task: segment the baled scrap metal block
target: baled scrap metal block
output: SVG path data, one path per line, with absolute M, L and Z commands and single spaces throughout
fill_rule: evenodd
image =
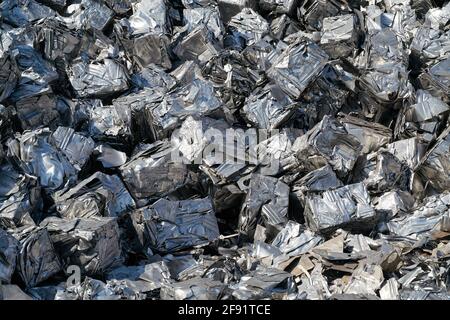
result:
M 320 41 L 321 47 L 333 58 L 344 57 L 351 55 L 356 46 L 357 34 L 355 16 L 351 14 L 347 15 L 331 17 L 323 19 L 322 34 Z
M 149 1 L 142 0 L 132 3 L 133 14 L 128 20 L 130 31 L 133 36 L 144 34 L 152 33 L 159 34 L 165 34 L 169 33 L 167 15 L 167 8 L 164 0 L 157 0 Z
M 46 227 L 57 252 L 61 260 L 65 267 L 72 265 L 80 266 L 82 274 L 91 275 L 101 275 L 105 272 L 119 265 L 123 262 L 119 238 L 119 228 L 115 218 L 97 217 L 74 219 L 64 219 L 53 217 L 49 217 L 40 224 Z
M 10 155 L 26 173 L 38 178 L 41 186 L 50 190 L 57 190 L 68 184 L 73 183 L 76 179 L 77 170 L 62 153 L 56 147 L 51 144 L 50 138 L 50 132 L 48 128 L 46 129 L 40 129 L 33 131 L 25 131 L 22 135 L 18 135 L 15 139 L 8 140 L 8 151 Z
M 199 25 L 205 25 L 209 32 L 213 34 L 216 39 L 222 39 L 225 29 L 220 18 L 220 14 L 216 7 L 212 6 L 211 7 L 189 8 L 183 10 L 183 18 L 184 26 L 187 26 L 187 32 L 192 32 Z
M 259 265 L 258 268 L 248 274 L 243 276 L 238 284 L 232 287 L 233 291 L 232 296 L 239 300 L 271 299 L 278 300 L 282 300 L 287 299 L 288 296 L 297 292 L 296 286 L 292 276 L 290 273 L 273 268 L 267 268 Z
M 144 146 L 144 148 L 132 156 L 127 163 L 120 167 L 121 176 L 129 191 L 136 201 L 139 206 L 145 205 L 149 201 L 162 197 L 188 184 L 192 181 L 192 175 L 184 163 L 176 161 L 172 158 L 172 152 L 177 152 L 166 139 L 165 141 L 159 141 L 153 144 Z
M 377 194 L 397 189 L 405 191 L 411 189 L 411 181 L 413 173 L 406 163 L 401 161 L 391 153 L 390 153 L 383 149 L 364 156 L 360 158 L 352 174 L 352 183 L 364 182 L 369 192 Z
M 339 0 L 306 0 L 301 3 L 297 9 L 297 15 L 299 20 L 303 22 L 307 29 L 312 30 L 322 30 L 322 22 L 324 18 L 329 17 L 336 16 L 343 12 L 342 11 L 347 9 L 347 5 L 346 2 Z
M 123 66 L 111 59 L 103 59 L 102 63 L 96 62 L 87 63 L 80 60 L 74 62 L 67 70 L 70 82 L 77 95 L 82 98 L 91 97 L 103 97 L 112 94 L 120 93 L 128 89 L 128 76 Z
M 255 0 L 218 0 L 218 6 L 220 14 L 221 17 L 224 24 L 228 24 L 232 17 L 239 13 L 240 12 L 245 8 L 250 8 L 255 9 L 256 5 L 257 4 Z
M 95 142 L 90 137 L 86 137 L 82 135 L 75 132 L 72 128 L 60 126 L 52 133 L 50 139 L 53 145 L 57 147 L 66 157 L 69 161 L 77 170 L 81 170 L 88 160 L 95 146 Z
M 150 122 L 155 138 L 159 140 L 167 137 L 168 133 L 174 129 L 188 116 L 195 116 L 200 117 L 210 115 L 221 110 L 222 103 L 216 95 L 214 90 L 213 83 L 199 78 L 195 78 L 189 84 L 179 87 L 165 96 L 162 102 L 154 103 L 150 104 L 145 107 L 145 115 Z
M 17 27 L 22 27 L 44 18 L 54 17 L 57 14 L 54 10 L 33 0 L 4 0 L 0 5 L 0 11 L 3 19 L 10 24 Z
M 19 75 L 17 70 L 14 67 L 14 63 L 11 58 L 9 50 L 13 42 L 13 36 L 11 33 L 11 28 L 2 26 L 0 26 L 0 103 L 7 98 L 13 91 L 16 85 L 17 79 Z
M 128 54 L 134 63 L 141 69 L 145 68 L 153 64 L 155 64 L 165 69 L 170 69 L 172 65 L 169 54 L 169 50 L 170 40 L 164 35 L 151 33 L 149 34 L 145 34 L 128 39 L 129 38 L 122 39 L 122 42 Z
M 428 144 L 425 140 L 419 137 L 412 138 L 394 141 L 386 146 L 387 151 L 393 154 L 396 158 L 405 163 L 412 169 L 415 170 L 420 163 L 427 150 Z
M 298 159 L 303 162 L 305 167 L 312 167 L 315 169 L 322 167 L 327 162 L 329 163 L 338 176 L 344 176 L 352 170 L 361 151 L 362 147 L 356 137 L 349 135 L 344 126 L 335 119 L 329 116 L 325 116 L 322 121 L 315 126 L 304 135 L 298 138 L 293 145 L 293 149 L 297 154 Z M 315 159 L 315 156 L 317 156 L 325 161 L 320 161 L 320 159 Z M 319 167 L 313 162 L 318 161 Z
M 268 85 L 263 88 L 255 89 L 247 99 L 241 112 L 248 122 L 249 122 L 261 129 L 266 129 L 271 130 L 280 127 L 283 123 L 287 121 L 294 112 L 294 110 L 297 106 L 280 88 L 275 85 Z
M 50 278 L 61 271 L 62 266 L 51 239 L 49 233 L 46 228 L 27 227 L 25 228 L 16 229 L 13 235 L 20 243 L 20 247 L 18 256 L 16 269 L 22 280 L 27 288 L 34 287 L 38 284 Z
M 57 210 L 62 217 L 71 219 L 76 218 L 90 218 L 95 216 L 118 217 L 135 208 L 135 202 L 119 177 L 115 175 L 108 175 L 98 172 L 88 178 L 80 182 L 75 186 L 69 190 L 65 190 L 55 193 L 54 198 Z
M 446 191 L 450 189 L 450 178 L 448 174 L 448 170 L 450 167 L 450 130 L 446 129 L 437 140 L 434 146 L 429 149 L 425 155 L 419 168 L 420 175 L 423 176 L 424 183 L 428 184 L 434 188 L 438 192 Z
M 185 281 L 168 284 L 164 284 L 161 289 L 161 299 L 164 300 L 219 300 L 221 297 L 226 287 L 223 283 L 209 279 L 205 278 L 196 277 Z
M 309 85 L 322 71 L 328 60 L 328 56 L 318 45 L 302 37 L 276 56 L 273 61 L 272 65 L 267 72 L 268 77 L 274 81 L 282 90 L 294 99 L 300 98 L 302 93 Z
M 141 89 L 148 88 L 158 90 L 165 92 L 169 91 L 176 85 L 176 81 L 174 77 L 168 73 L 165 72 L 162 67 L 160 67 L 154 64 L 150 64 L 150 65 L 143 69 L 139 72 L 132 75 L 131 77 L 133 84 Z M 125 100 L 128 96 L 124 96 Z
M 211 200 L 208 198 L 191 200 L 173 201 L 162 199 L 147 207 L 140 209 L 145 227 L 145 236 L 150 248 L 165 253 L 173 252 L 199 245 L 206 244 L 218 239 L 220 235 L 216 219 Z
M 44 126 L 42 125 L 53 126 L 60 121 L 60 114 L 58 111 L 58 98 L 50 92 L 49 93 L 39 94 L 18 100 L 15 104 L 15 108 L 22 127 L 25 130 L 31 130 Z
M 398 117 L 395 130 L 397 136 L 404 138 L 408 138 L 416 136 L 420 136 L 430 142 L 436 139 L 442 127 L 442 119 L 448 114 L 449 106 L 440 99 L 435 97 L 428 92 L 420 89 L 416 91 L 416 103 L 409 106 L 405 106 Z
M 0 227 L 0 283 L 11 283 L 11 278 L 16 266 L 16 263 L 19 250 L 19 243 L 14 237 Z
M 122 107 L 118 105 L 112 105 L 110 106 L 97 106 L 87 111 L 88 121 L 88 132 L 95 140 L 106 141 L 112 141 L 114 142 L 121 141 L 125 142 L 131 139 L 131 110 Z
M 415 239 L 420 239 L 426 237 L 430 237 L 433 229 L 438 228 L 442 222 L 449 218 L 450 196 L 448 192 L 443 192 L 443 193 L 425 198 L 420 205 L 417 206 L 412 213 L 397 217 L 388 222 L 388 227 L 390 232 L 395 235 Z
M 228 28 L 232 28 L 239 36 L 245 39 L 246 45 L 251 45 L 260 40 L 269 32 L 269 26 L 268 22 L 251 8 L 244 8 L 239 13 L 232 17 L 228 24 Z
M 315 234 L 298 223 L 290 220 L 286 225 L 277 235 L 271 244 L 276 247 L 280 249 L 283 254 L 291 257 L 298 256 L 308 252 L 313 248 L 317 246 L 323 239 L 319 236 Z
M 307 197 L 305 211 L 305 217 L 308 227 L 315 232 L 329 232 L 340 228 L 353 230 L 370 229 L 377 223 L 377 214 L 371 205 L 370 201 L 370 197 L 363 183 L 358 183 L 345 186 L 334 190 L 326 191 L 319 195 L 312 195 Z
M 267 177 L 257 174 L 253 174 L 250 179 L 249 189 L 239 216 L 239 231 L 244 234 L 253 237 L 257 225 L 260 221 L 264 222 L 265 226 L 274 228 L 280 230 L 285 226 L 288 221 L 289 191 L 289 186 L 278 179 L 273 177 Z
M 341 115 L 339 120 L 344 126 L 347 132 L 352 135 L 356 137 L 363 147 L 364 148 L 360 151 L 365 154 L 377 151 L 377 150 L 386 145 L 392 141 L 392 132 L 389 128 L 378 123 L 370 122 L 348 115 Z
M 190 60 L 195 61 L 201 63 L 205 63 L 210 60 L 213 56 L 217 55 L 220 50 L 219 44 L 214 40 L 211 32 L 204 25 L 200 25 L 187 34 L 178 45 L 174 48 L 174 52 L 180 59 L 185 60 Z
M 72 4 L 67 7 L 66 11 L 69 16 L 66 19 L 68 25 L 75 29 L 89 29 L 104 30 L 113 17 L 115 13 L 105 5 L 102 1 L 92 0 L 82 0 L 81 3 L 76 4 Z
M 292 15 L 295 14 L 295 8 L 296 10 L 298 4 L 298 0 L 260 0 L 258 4 L 259 5 L 259 9 L 266 11 L 273 12 L 277 14 L 288 14 Z
M 20 227 L 27 225 L 32 226 L 36 225 L 34 219 L 39 220 L 42 212 L 42 205 L 41 190 L 34 180 L 18 172 L 9 164 L 5 164 L 0 167 L 0 226 L 6 229 Z

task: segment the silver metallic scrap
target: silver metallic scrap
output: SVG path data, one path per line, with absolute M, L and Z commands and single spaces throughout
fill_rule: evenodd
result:
M 446 1 L 406 0 L 349 1 L 337 0 L 5 0 L 0 2 L 0 241 L 0 300 L 22 299 L 27 300 L 344 300 L 449 300 L 450 234 L 450 3 Z

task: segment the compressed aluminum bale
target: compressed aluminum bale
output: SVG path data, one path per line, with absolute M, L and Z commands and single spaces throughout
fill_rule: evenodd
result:
M 136 201 L 139 207 L 146 204 L 149 201 L 166 195 L 192 182 L 193 175 L 183 162 L 174 161 L 172 157 L 173 147 L 166 139 L 165 141 L 159 141 L 153 144 L 143 146 L 142 150 L 139 150 L 131 157 L 127 163 L 120 167 L 121 176 L 129 191 Z
M 188 8 L 183 10 L 183 18 L 184 26 L 187 27 L 187 32 L 192 32 L 199 25 L 205 25 L 209 32 L 213 34 L 216 39 L 221 39 L 225 31 L 225 29 L 220 18 L 220 15 L 217 7 L 211 6 L 212 7 Z
M 323 24 L 320 42 L 322 48 L 329 54 L 331 58 L 345 57 L 352 54 L 352 53 L 355 48 L 358 37 L 356 26 L 356 19 L 354 15 L 349 14 L 349 15 L 338 16 L 334 17 L 324 18 L 322 24 Z
M 248 122 L 261 129 L 266 129 L 271 130 L 280 127 L 283 123 L 287 121 L 294 112 L 294 110 L 297 106 L 277 85 L 268 85 L 266 86 L 255 90 L 247 99 L 241 112 Z
M 199 78 L 195 78 L 187 85 L 179 87 L 165 96 L 162 102 L 154 103 L 147 105 L 144 112 L 154 133 L 153 136 L 159 140 L 165 138 L 169 132 L 176 128 L 185 118 L 191 115 L 199 117 L 213 114 L 219 112 L 222 105 L 221 101 L 215 94 L 213 83 Z
M 399 140 L 391 143 L 386 146 L 387 151 L 393 154 L 396 158 L 405 163 L 412 169 L 415 170 L 420 163 L 427 150 L 428 144 L 424 139 L 415 137 L 407 139 Z
M 115 175 L 108 175 L 98 172 L 88 178 L 80 182 L 72 188 L 67 190 L 63 190 L 54 194 L 54 198 L 56 209 L 62 217 L 71 219 L 76 218 L 90 218 L 95 216 L 118 217 L 135 208 L 135 202 L 119 177 Z
M 277 14 L 283 14 L 283 13 L 291 15 L 295 13 L 295 10 L 298 4 L 298 0 L 260 0 L 258 4 L 259 8 L 260 9 L 266 11 L 273 12 Z
M 279 248 L 282 253 L 287 256 L 299 256 L 306 253 L 318 245 L 323 240 L 321 236 L 316 235 L 312 232 L 300 224 L 290 220 L 286 225 L 277 235 L 273 240 L 271 244 L 276 247 Z
M 10 55 L 9 50 L 13 42 L 13 36 L 11 33 L 11 29 L 7 27 L 0 26 L 0 91 L 0 103 L 7 98 L 13 91 L 18 77 L 18 73 L 13 64 L 14 63 Z
M 50 138 L 52 144 L 58 148 L 66 157 L 69 161 L 77 170 L 81 170 L 88 160 L 94 148 L 95 144 L 91 137 L 86 137 L 80 134 L 77 134 L 72 128 L 64 127 L 59 126 L 53 133 Z
M 265 226 L 274 228 L 280 230 L 285 226 L 288 221 L 289 190 L 289 186 L 276 178 L 263 176 L 258 174 L 253 174 L 250 178 L 250 183 L 244 203 L 240 212 L 238 230 L 242 233 L 252 238 L 256 229 L 257 224 L 262 220 Z
M 404 108 L 398 117 L 395 130 L 396 131 L 396 135 L 405 138 L 413 137 L 418 135 L 430 142 L 436 139 L 439 132 L 442 126 L 442 121 L 447 115 L 449 110 L 449 106 L 441 100 L 433 96 L 425 90 L 417 90 L 416 95 L 416 104 L 411 105 Z
M 228 27 L 233 29 L 238 35 L 246 41 L 246 45 L 250 45 L 260 40 L 267 34 L 269 30 L 269 26 L 268 22 L 251 8 L 243 8 L 239 13 L 232 17 L 228 24 Z
M 72 4 L 67 7 L 66 12 L 68 17 L 64 19 L 67 25 L 68 25 L 72 28 L 80 30 L 81 29 L 87 29 L 104 30 L 113 17 L 114 16 L 114 12 L 106 6 L 103 2 L 95 0 L 82 0 L 80 3 Z
M 19 250 L 19 242 L 11 235 L 7 232 L 0 228 L 0 282 L 7 284 L 11 282 L 11 278 L 16 266 L 16 262 Z
M 62 153 L 56 147 L 51 144 L 50 132 L 48 128 L 45 129 L 38 129 L 34 131 L 27 131 L 13 139 L 8 141 L 9 154 L 19 165 L 25 172 L 39 179 L 39 184 L 43 187 L 52 190 L 56 190 L 74 182 L 76 178 L 77 170 Z
M 450 197 L 447 191 L 444 193 L 426 198 L 423 201 L 420 205 L 416 207 L 412 213 L 397 217 L 388 222 L 388 227 L 390 232 L 395 235 L 414 239 L 418 239 L 431 236 L 433 230 L 440 232 L 441 223 L 444 227 L 449 215 L 449 211 Z
M 69 67 L 67 71 L 70 83 L 78 96 L 82 98 L 91 97 L 103 97 L 112 94 L 120 93 L 128 89 L 128 76 L 124 67 L 112 59 L 105 58 L 100 62 L 92 62 L 88 63 L 81 60 L 75 60 L 73 64 Z
M 450 66 L 450 56 L 448 58 L 438 62 L 433 65 L 423 73 L 419 77 L 419 81 L 422 88 L 431 92 L 433 95 L 441 97 L 444 101 L 448 102 L 449 100 L 448 96 L 450 95 L 450 79 L 447 72 Z
M 297 13 L 299 20 L 303 22 L 307 29 L 314 30 L 318 30 L 322 29 L 322 22 L 325 17 L 337 16 L 340 13 L 347 8 L 346 2 L 339 0 L 333 0 L 329 1 L 323 0 L 306 0 L 301 3 L 297 9 Z
M 315 126 L 304 135 L 297 139 L 293 145 L 293 149 L 297 154 L 298 159 L 303 162 L 305 167 L 312 167 L 315 169 L 322 167 L 327 161 L 336 172 L 338 176 L 345 176 L 348 172 L 352 170 L 361 151 L 362 147 L 358 140 L 353 136 L 348 134 L 344 126 L 335 119 L 329 116 L 325 116 L 322 121 Z
M 424 156 L 424 157 L 419 168 L 419 172 L 423 178 L 424 183 L 433 187 L 435 190 L 440 192 L 449 190 L 450 186 L 450 182 L 447 171 L 450 165 L 449 159 L 450 145 L 450 133 L 449 129 L 446 129 L 437 140 L 435 145 L 430 148 Z
M 41 19 L 55 16 L 56 12 L 52 10 L 52 9 L 33 0 L 4 0 L 0 5 L 0 10 L 2 14 L 2 18 L 7 22 L 12 25 L 17 27 L 21 27 L 34 22 Z
M 377 214 L 370 202 L 370 197 L 365 186 L 361 183 L 348 185 L 334 190 L 326 191 L 319 195 L 312 195 L 307 197 L 304 215 L 308 226 L 312 230 L 327 233 L 340 228 L 353 230 L 370 229 L 375 226 L 377 219 Z
M 221 51 L 207 62 L 202 68 L 202 75 L 207 79 L 213 82 L 218 96 L 227 108 L 233 113 L 242 107 L 246 99 L 254 89 L 257 83 L 261 81 L 262 77 L 261 72 L 255 70 L 252 64 L 248 62 L 244 56 L 234 51 Z
M 38 284 L 50 278 L 61 271 L 62 266 L 58 256 L 55 250 L 54 245 L 46 228 L 27 227 L 29 228 L 15 229 L 14 237 L 20 242 L 20 247 L 17 259 L 16 269 L 23 282 L 26 287 L 34 287 Z
M 165 92 L 169 91 L 176 85 L 176 81 L 174 77 L 164 71 L 163 68 L 158 66 L 154 64 L 150 64 L 139 72 L 132 75 L 131 78 L 133 84 L 141 89 L 148 88 L 158 90 Z M 128 96 L 124 96 L 125 99 Z
M 377 194 L 397 189 L 405 191 L 411 189 L 411 178 L 413 173 L 409 167 L 392 154 L 383 149 L 381 149 L 377 152 L 372 153 L 360 158 L 356 166 L 352 175 L 352 182 L 364 182 L 369 192 Z
M 298 99 L 311 82 L 317 77 L 324 67 L 328 60 L 327 54 L 315 44 L 304 38 L 302 38 L 292 44 L 282 52 L 277 55 L 274 59 L 271 67 L 267 72 L 268 77 L 274 81 L 282 90 L 293 98 Z
M 42 199 L 40 194 L 41 190 L 35 181 L 18 172 L 10 165 L 5 164 L 0 167 L 0 226 L 4 228 L 12 228 L 21 227 L 26 225 L 31 226 L 36 225 L 33 217 L 37 220 L 39 220 L 42 209 Z
M 46 227 L 57 252 L 64 266 L 76 265 L 80 267 L 83 274 L 90 275 L 101 275 L 105 272 L 121 264 L 123 260 L 121 253 L 118 224 L 115 218 L 97 217 L 74 219 L 64 219 L 53 217 L 49 217 L 40 224 Z
M 131 119 L 130 111 L 117 105 L 104 106 L 100 105 L 101 106 L 96 106 L 87 110 L 88 124 L 87 132 L 96 140 L 127 143 L 131 138 Z
M 220 50 L 220 46 L 213 37 L 213 34 L 209 31 L 205 25 L 200 25 L 194 29 L 195 30 L 190 31 L 174 49 L 173 51 L 180 59 L 185 60 L 190 60 L 198 62 L 200 64 L 204 63 L 210 60 L 213 56 L 217 55 Z
M 173 252 L 199 245 L 206 244 L 218 239 L 220 234 L 211 201 L 208 197 L 203 199 L 173 201 L 161 199 L 149 206 L 138 210 L 144 225 L 144 241 L 149 245 L 152 250 L 165 253 Z
M 342 115 L 339 117 L 339 121 L 343 124 L 347 132 L 352 135 L 356 137 L 363 147 L 364 148 L 360 151 L 365 154 L 373 152 L 378 150 L 392 141 L 392 131 L 387 127 L 380 124 L 366 121 L 352 116 L 346 115 Z
M 299 103 L 301 110 L 305 116 L 305 123 L 304 128 L 309 129 L 319 122 L 326 116 L 337 116 L 338 112 L 342 110 L 346 103 L 349 93 L 347 86 L 343 80 L 342 82 L 343 73 L 336 67 L 327 65 L 318 76 L 303 93 Z
M 141 0 L 142 1 L 137 1 L 132 4 L 133 8 L 133 15 L 128 19 L 129 27 L 131 31 L 132 35 L 137 35 L 150 33 L 163 34 L 170 32 L 168 31 L 167 9 L 164 0 L 147 1 Z
M 168 284 L 163 285 L 161 289 L 161 299 L 164 300 L 219 300 L 221 297 L 226 286 L 220 282 L 205 278 L 193 278 L 185 281 Z
M 257 2 L 254 0 L 218 0 L 218 6 L 220 14 L 221 17 L 224 24 L 228 24 L 231 19 L 234 16 L 240 12 L 245 8 L 250 8 L 255 9 Z

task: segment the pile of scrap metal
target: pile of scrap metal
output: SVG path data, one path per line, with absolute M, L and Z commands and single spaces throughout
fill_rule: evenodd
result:
M 362 1 L 320 0 L 3 0 L 0 9 L 0 299 L 71 300 L 121 299 L 281 299 L 285 300 L 354 299 L 450 299 L 450 44 L 450 5 L 449 1 L 399 0 Z

